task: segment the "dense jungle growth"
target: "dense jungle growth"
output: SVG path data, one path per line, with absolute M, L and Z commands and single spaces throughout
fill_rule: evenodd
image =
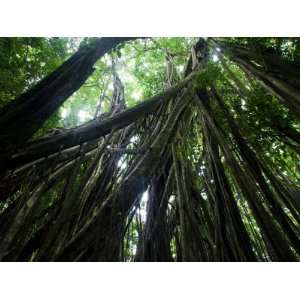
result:
M 0 38 L 0 261 L 137 261 L 300 261 L 300 38 L 147 38 L 105 37 L 101 38 Z

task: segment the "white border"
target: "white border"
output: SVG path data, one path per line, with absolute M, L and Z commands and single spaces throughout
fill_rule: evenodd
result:
M 2 299 L 22 299 L 26 300 L 81 299 L 120 299 L 125 300 L 182 299 L 194 299 L 251 300 L 270 299 L 274 300 L 281 299 L 298 299 L 299 277 L 299 264 L 295 263 L 2 263 L 0 277 L 1 286 L 0 293 Z
M 299 13 L 299 0 L 288 0 L 282 1 L 274 0 L 174 0 L 54 0 L 3 0 L 0 6 L 0 36 L 122 36 L 227 36 L 300 36 Z

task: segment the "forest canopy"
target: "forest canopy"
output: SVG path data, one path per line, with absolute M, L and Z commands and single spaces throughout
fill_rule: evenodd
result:
M 0 261 L 277 261 L 300 261 L 300 38 L 144 38 L 122 37 L 86 38 L 56 38 L 0 38 Z

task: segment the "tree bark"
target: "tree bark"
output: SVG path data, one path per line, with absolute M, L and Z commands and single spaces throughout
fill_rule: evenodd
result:
M 132 108 L 127 109 L 104 120 L 99 122 L 98 119 L 88 122 L 86 126 L 82 126 L 57 135 L 49 138 L 44 138 L 27 144 L 10 158 L 6 156 L 1 159 L 2 167 L 2 172 L 24 165 L 57 152 L 106 135 L 114 129 L 120 129 L 149 114 L 154 112 L 160 104 L 174 96 L 191 80 L 192 76 L 189 76 L 178 84 L 151 98 Z
M 52 73 L 43 79 L 34 87 L 17 98 L 17 99 L 1 109 L 0 116 L 0 152 L 16 150 L 20 145 L 29 139 L 42 125 L 63 103 L 63 102 L 77 90 L 93 72 L 93 66 L 98 59 L 122 42 L 134 39 L 132 38 L 111 38 L 105 37 L 96 40 L 93 45 L 80 49 L 70 58 Z

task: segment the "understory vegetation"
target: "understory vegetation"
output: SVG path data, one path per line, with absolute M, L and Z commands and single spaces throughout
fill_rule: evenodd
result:
M 0 261 L 295 261 L 300 259 L 300 38 L 145 38 L 107 37 L 103 38 L 0 38 Z

